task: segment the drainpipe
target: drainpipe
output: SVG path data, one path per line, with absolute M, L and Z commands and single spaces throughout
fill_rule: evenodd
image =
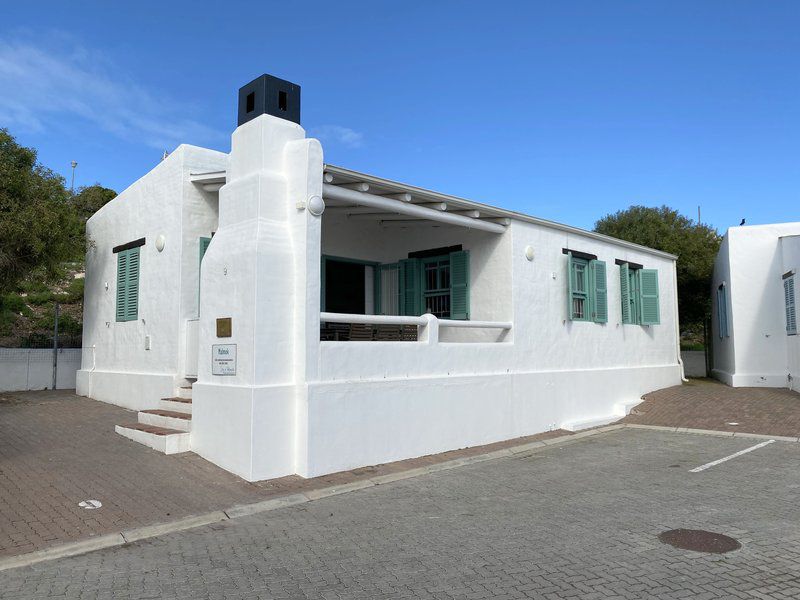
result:
M 680 344 L 680 329 L 678 307 L 677 276 L 677 261 L 673 259 L 673 279 L 675 283 L 674 288 L 674 303 L 676 316 L 675 323 L 677 350 L 677 361 L 680 367 L 681 376 L 682 382 L 689 382 L 685 375 L 685 370 L 681 355 Z

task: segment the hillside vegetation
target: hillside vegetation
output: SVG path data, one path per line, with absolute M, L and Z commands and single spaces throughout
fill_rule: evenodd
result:
M 85 223 L 92 214 L 115 196 L 115 192 L 98 184 L 80 188 L 74 193 L 66 189 L 64 178 L 37 162 L 36 150 L 19 145 L 7 130 L 0 129 L 0 346 L 45 346 L 52 343 L 55 303 L 60 305 L 59 331 L 67 340 L 81 335 L 84 259 L 86 246 Z

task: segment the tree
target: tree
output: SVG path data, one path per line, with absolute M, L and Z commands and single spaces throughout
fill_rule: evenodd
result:
M 77 212 L 79 217 L 85 222 L 96 212 L 117 195 L 115 191 L 104 187 L 97 183 L 93 185 L 81 187 L 73 197 L 71 202 Z
M 719 248 L 721 238 L 715 229 L 705 224 L 698 223 L 682 215 L 677 211 L 666 206 L 655 208 L 640 206 L 631 206 L 626 210 L 605 216 L 596 222 L 594 230 L 600 233 L 677 255 L 677 277 L 679 312 L 683 325 L 702 323 L 710 309 L 710 285 L 714 261 Z
M 65 187 L 63 178 L 38 163 L 36 151 L 19 145 L 6 129 L 0 129 L 0 293 L 12 290 L 21 279 L 37 268 L 50 276 L 57 275 L 59 265 L 66 260 L 74 259 L 83 255 L 83 226 L 75 210 L 69 201 L 69 194 Z

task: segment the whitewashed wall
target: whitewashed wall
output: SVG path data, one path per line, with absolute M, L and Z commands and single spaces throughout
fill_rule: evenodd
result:
M 469 244 L 472 232 L 454 230 L 423 242 L 423 248 L 462 242 L 472 253 L 502 257 L 504 262 L 472 278 L 473 283 L 483 280 L 487 293 L 472 295 L 472 311 L 482 311 L 481 302 L 488 303 L 484 318 L 514 321 L 513 337 L 502 343 L 459 344 L 448 343 L 320 342 L 318 381 L 309 381 L 306 400 L 299 409 L 308 425 L 299 432 L 298 473 L 308 477 L 340 470 L 522 436 L 585 420 L 614 420 L 619 404 L 636 403 L 645 392 L 681 383 L 674 261 L 605 241 L 514 220 L 509 232 L 493 238 L 490 250 L 478 243 Z M 609 323 L 574 322 L 567 319 L 566 257 L 563 248 L 595 254 L 608 265 Z M 617 258 L 659 270 L 661 324 L 653 326 L 622 325 Z M 391 231 L 376 239 L 350 231 L 337 238 L 329 233 L 324 237 L 325 249 L 342 256 L 390 261 L 398 257 Z M 406 234 L 402 247 L 420 249 L 416 231 Z M 512 305 L 497 304 L 489 298 L 493 288 L 497 297 L 506 294 Z M 535 260 L 527 261 L 525 247 L 534 247 Z M 356 257 L 365 239 L 373 244 Z
M 216 215 L 212 200 L 189 180 L 190 173 L 226 169 L 228 155 L 182 144 L 166 159 L 97 212 L 87 223 L 87 236 L 93 244 L 86 256 L 86 271 L 83 344 L 85 349 L 83 365 L 77 376 L 77 393 L 133 409 L 155 408 L 159 398 L 174 395 L 174 388 L 184 371 L 185 319 L 197 317 L 198 236 L 210 234 Z M 137 321 L 117 322 L 115 317 L 117 260 L 112 248 L 141 238 L 147 239 L 140 252 L 139 307 Z M 166 242 L 163 252 L 157 252 L 155 240 L 163 234 Z M 150 351 L 145 349 L 145 336 L 151 339 Z M 90 365 L 86 356 L 93 357 Z
M 712 307 L 712 321 L 711 325 L 713 356 L 712 376 L 731 386 L 735 369 L 735 347 L 734 343 L 736 334 L 733 325 L 734 310 L 731 301 L 733 291 L 730 269 L 729 235 L 726 233 L 722 240 L 715 262 L 710 292 Z M 720 336 L 719 306 L 717 292 L 720 285 L 724 286 L 726 291 L 728 336 Z
M 786 387 L 788 383 L 788 337 L 786 331 L 784 295 L 782 275 L 785 271 L 779 241 L 781 237 L 800 233 L 800 222 L 768 225 L 733 227 L 726 233 L 728 260 L 724 261 L 724 250 L 716 264 L 712 294 L 728 269 L 731 337 L 733 370 L 728 372 L 732 356 L 724 340 L 721 344 L 716 330 L 714 335 L 715 375 L 734 387 L 751 386 Z
M 52 349 L 0 348 L 0 392 L 51 389 L 53 382 L 53 365 L 54 359 Z M 74 389 L 76 382 L 76 372 L 80 368 L 81 358 L 81 349 L 59 349 L 57 361 L 57 376 L 56 383 L 57 389 Z

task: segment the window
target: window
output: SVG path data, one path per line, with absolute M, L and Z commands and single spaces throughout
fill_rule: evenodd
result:
M 607 296 L 607 278 L 605 262 L 593 259 L 575 257 L 570 251 L 568 257 L 568 312 L 570 320 L 581 321 L 591 321 L 604 324 L 608 319 Z
M 416 316 L 429 312 L 442 319 L 469 319 L 469 256 L 467 251 L 458 250 L 439 255 L 405 259 L 389 264 L 369 263 L 352 259 L 323 256 L 321 278 L 321 311 L 361 314 L 404 315 Z
M 400 313 L 404 315 L 418 315 L 429 312 L 439 318 L 464 320 L 469 318 L 469 252 L 459 250 L 443 255 L 420 258 L 410 258 L 399 261 Z
M 717 292 L 717 306 L 718 328 L 718 333 L 721 340 L 724 337 L 729 337 L 727 310 L 727 296 L 725 283 L 719 285 Z
M 138 304 L 140 261 L 140 246 L 118 251 L 116 311 L 116 321 L 122 322 L 138 320 Z
M 626 263 L 620 263 L 620 291 L 622 324 L 656 325 L 660 323 L 660 303 L 659 294 L 658 271 L 654 269 L 646 269 Z
M 450 285 L 450 260 L 448 255 L 443 257 L 427 258 L 422 260 L 423 278 L 423 304 L 424 312 L 432 314 L 438 318 L 450 318 L 451 308 Z
M 797 331 L 794 280 L 794 274 L 787 273 L 784 277 L 783 281 L 785 301 L 786 323 L 786 327 L 787 335 L 796 335 Z

